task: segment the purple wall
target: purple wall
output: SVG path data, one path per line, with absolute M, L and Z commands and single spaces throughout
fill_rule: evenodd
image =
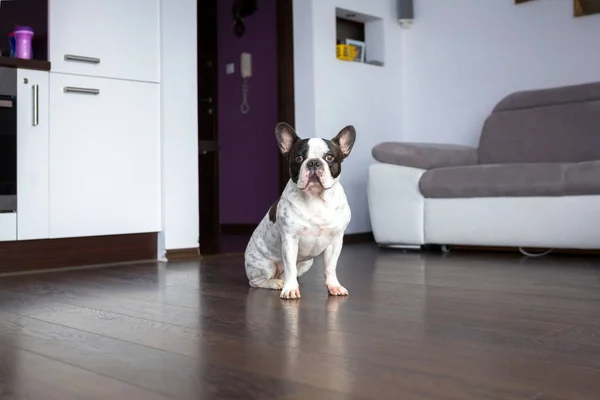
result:
M 278 152 L 274 135 L 274 128 L 278 118 L 276 0 L 258 0 L 258 8 L 256 12 L 245 19 L 246 31 L 245 36 L 237 37 L 233 32 L 231 11 L 234 0 L 218 0 L 218 115 L 220 151 L 220 218 L 222 224 L 258 223 L 279 194 L 278 185 Z M 242 97 L 241 91 L 240 56 L 242 52 L 252 53 L 252 76 L 249 80 L 249 89 L 248 100 L 251 110 L 245 115 L 240 112 Z M 235 63 L 235 73 L 227 76 L 225 68 L 228 63 Z

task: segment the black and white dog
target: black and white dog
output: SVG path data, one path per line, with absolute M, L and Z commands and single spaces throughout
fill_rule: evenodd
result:
M 245 254 L 245 267 L 250 286 L 277 290 L 281 289 L 280 298 L 292 299 L 301 298 L 298 277 L 308 271 L 313 263 L 314 258 L 324 253 L 325 273 L 325 282 L 330 295 L 347 296 L 349 292 L 339 282 L 336 273 L 337 262 L 342 248 L 344 233 L 351 219 L 351 213 L 344 190 L 339 181 L 342 162 L 350 153 L 354 145 L 356 134 L 353 126 L 344 127 L 332 140 L 317 138 L 303 139 L 299 138 L 293 128 L 284 122 L 276 125 L 275 135 L 281 152 L 288 159 L 290 179 L 280 198 L 273 204 L 254 232 L 247 246 Z

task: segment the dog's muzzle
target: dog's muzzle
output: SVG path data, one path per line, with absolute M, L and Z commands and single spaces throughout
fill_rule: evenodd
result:
M 318 159 L 311 159 L 307 161 L 306 169 L 312 174 L 316 174 L 323 169 L 323 166 L 322 162 Z

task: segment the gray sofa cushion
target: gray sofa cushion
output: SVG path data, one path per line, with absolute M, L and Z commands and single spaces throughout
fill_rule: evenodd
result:
M 509 94 L 496 104 L 492 112 L 506 111 L 571 103 L 579 103 L 592 101 L 596 101 L 600 99 L 600 81 L 590 83 L 532 90 L 520 91 Z
M 594 102 L 518 110 L 492 114 L 486 120 L 481 137 L 478 155 L 480 163 L 485 164 L 541 162 L 575 162 L 588 161 L 600 159 L 600 101 Z
M 600 159 L 600 82 L 588 84 L 513 93 L 502 100 L 497 104 L 492 113 L 485 121 L 479 143 L 478 156 L 480 164 L 555 162 L 580 162 Z
M 600 161 L 591 161 L 589 162 L 577 163 L 570 165 L 566 172 L 566 191 L 567 195 L 596 195 L 600 194 Z
M 384 142 L 375 146 L 372 150 L 372 156 L 379 162 L 416 168 L 425 169 L 456 166 L 473 165 L 477 163 L 477 148 L 460 145 L 427 143 L 414 143 Z
M 578 163 L 538 163 L 516 164 L 496 164 L 433 169 L 425 172 L 419 183 L 420 190 L 425 198 L 466 198 L 489 197 L 525 197 L 548 196 L 600 195 L 600 161 Z

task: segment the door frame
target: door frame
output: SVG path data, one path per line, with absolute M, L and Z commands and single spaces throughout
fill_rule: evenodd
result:
M 277 0 L 277 43 L 278 65 L 278 120 L 295 127 L 295 102 L 294 69 L 293 5 L 293 0 Z M 288 161 L 279 153 L 276 146 L 273 147 L 279 154 L 279 192 L 282 192 L 290 178 Z
M 294 64 L 293 15 L 293 0 L 276 0 L 277 64 L 278 96 L 278 120 L 286 122 L 292 126 L 295 126 L 294 77 Z M 200 217 L 199 226 L 200 231 L 199 238 L 200 253 L 204 255 L 219 254 L 218 238 L 211 237 L 218 234 L 220 229 L 219 210 L 219 155 L 217 151 L 214 155 L 215 161 L 212 165 L 213 171 L 207 172 L 211 177 L 207 182 L 199 181 L 199 213 Z M 274 142 L 273 148 L 278 154 L 278 181 L 273 183 L 278 186 L 279 192 L 283 191 L 289 179 L 289 170 L 287 160 L 282 156 Z M 218 91 L 214 96 L 213 107 L 216 116 L 218 116 Z M 215 136 L 218 143 L 218 117 L 215 117 Z M 218 45 L 215 56 L 215 68 L 220 68 L 217 61 L 218 57 Z M 206 171 L 199 171 L 199 178 L 207 175 Z M 213 214 L 213 218 L 202 218 L 202 214 L 207 216 Z M 198 103 L 198 112 L 201 112 L 202 103 Z M 204 208 L 202 204 L 208 205 L 210 211 Z M 198 57 L 200 60 L 200 48 L 198 44 Z M 198 85 L 200 85 L 201 76 L 198 76 Z M 216 22 L 213 29 L 217 29 Z M 203 248 L 203 241 L 207 244 Z

